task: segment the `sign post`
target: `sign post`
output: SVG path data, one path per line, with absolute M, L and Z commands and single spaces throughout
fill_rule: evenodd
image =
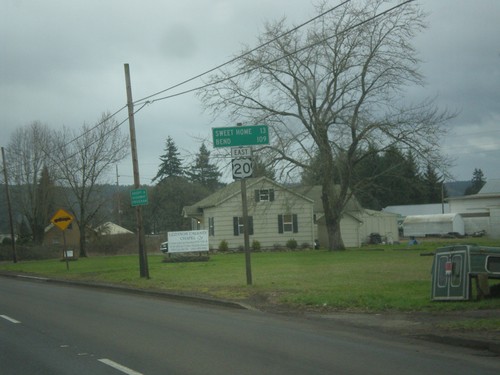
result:
M 68 256 L 68 252 L 66 246 L 66 242 L 65 231 L 68 227 L 74 220 L 73 216 L 64 210 L 60 208 L 54 215 L 50 221 L 61 230 L 63 235 L 63 259 L 65 259 L 66 265 L 66 269 L 69 270 Z
M 235 127 L 230 127 L 212 128 L 213 136 L 213 143 L 215 148 L 226 147 L 231 147 L 232 165 L 233 179 L 240 179 L 241 183 L 242 209 L 243 217 L 245 257 L 247 285 L 252 285 L 252 276 L 249 239 L 248 216 L 246 178 L 251 177 L 253 173 L 252 157 L 252 151 L 251 147 L 241 147 L 241 146 L 264 145 L 269 145 L 269 130 L 267 125 L 243 126 L 239 124 Z

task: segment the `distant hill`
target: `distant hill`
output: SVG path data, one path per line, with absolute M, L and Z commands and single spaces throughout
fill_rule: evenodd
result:
M 465 193 L 466 189 L 472 185 L 472 181 L 456 181 L 452 182 L 445 182 L 445 187 L 447 192 L 447 196 L 450 197 L 457 197 L 465 195 Z

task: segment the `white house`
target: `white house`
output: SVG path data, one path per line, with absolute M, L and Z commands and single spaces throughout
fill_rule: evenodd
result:
M 298 245 L 307 244 L 312 247 L 314 243 L 314 224 L 313 201 L 265 177 L 246 179 L 248 215 L 248 222 L 250 238 L 250 245 L 255 240 L 260 243 L 261 248 L 271 248 L 278 245 L 285 246 L 288 240 L 295 239 Z M 244 245 L 244 235 L 241 186 L 241 181 L 236 181 L 217 191 L 193 205 L 184 208 L 184 216 L 193 219 L 193 229 L 207 229 L 209 233 L 209 247 L 216 250 L 223 240 L 227 241 L 229 249 L 238 249 Z
M 288 239 L 295 239 L 299 246 L 306 244 L 312 246 L 315 240 L 319 239 L 321 245 L 326 247 L 328 240 L 321 198 L 321 186 L 297 187 L 285 187 L 265 177 L 247 179 L 246 183 L 249 221 L 250 241 L 258 240 L 262 248 L 271 248 L 276 245 L 285 246 Z M 216 192 L 192 206 L 184 207 L 184 216 L 192 218 L 192 229 L 207 229 L 209 233 L 209 248 L 217 249 L 222 240 L 227 241 L 229 248 L 236 249 L 243 246 L 243 234 L 241 184 L 237 181 Z M 370 233 L 376 232 L 389 239 L 398 240 L 397 215 L 363 209 L 356 200 L 351 198 L 340 224 L 342 237 L 346 247 L 359 247 L 366 241 Z
M 489 180 L 477 194 L 459 197 L 447 198 L 450 207 L 450 211 L 461 215 L 465 224 L 465 232 L 471 234 L 477 231 L 485 230 L 490 237 L 495 238 L 500 238 L 500 180 Z
M 365 209 L 361 206 L 354 196 L 348 202 L 343 216 L 340 223 L 341 234 L 345 247 L 359 247 L 368 241 L 368 238 L 371 233 L 377 233 L 389 242 L 398 240 L 398 225 L 397 221 L 398 215 L 393 213 L 384 212 Z M 321 198 L 322 192 L 321 186 L 303 186 L 294 188 L 294 190 L 310 198 L 314 201 L 315 225 L 315 238 L 319 239 L 320 243 L 325 247 L 328 243 L 328 236 L 324 218 L 324 211 Z

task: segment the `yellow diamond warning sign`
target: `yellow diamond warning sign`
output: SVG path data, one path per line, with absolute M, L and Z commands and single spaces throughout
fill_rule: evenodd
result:
M 52 216 L 51 222 L 55 225 L 60 229 L 64 231 L 71 224 L 73 220 L 73 216 L 64 210 L 63 209 L 59 209 L 53 217 Z

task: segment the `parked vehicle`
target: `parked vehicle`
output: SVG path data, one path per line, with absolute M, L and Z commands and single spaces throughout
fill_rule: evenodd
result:
M 160 251 L 163 253 L 168 253 L 168 241 L 161 243 L 160 246 Z

